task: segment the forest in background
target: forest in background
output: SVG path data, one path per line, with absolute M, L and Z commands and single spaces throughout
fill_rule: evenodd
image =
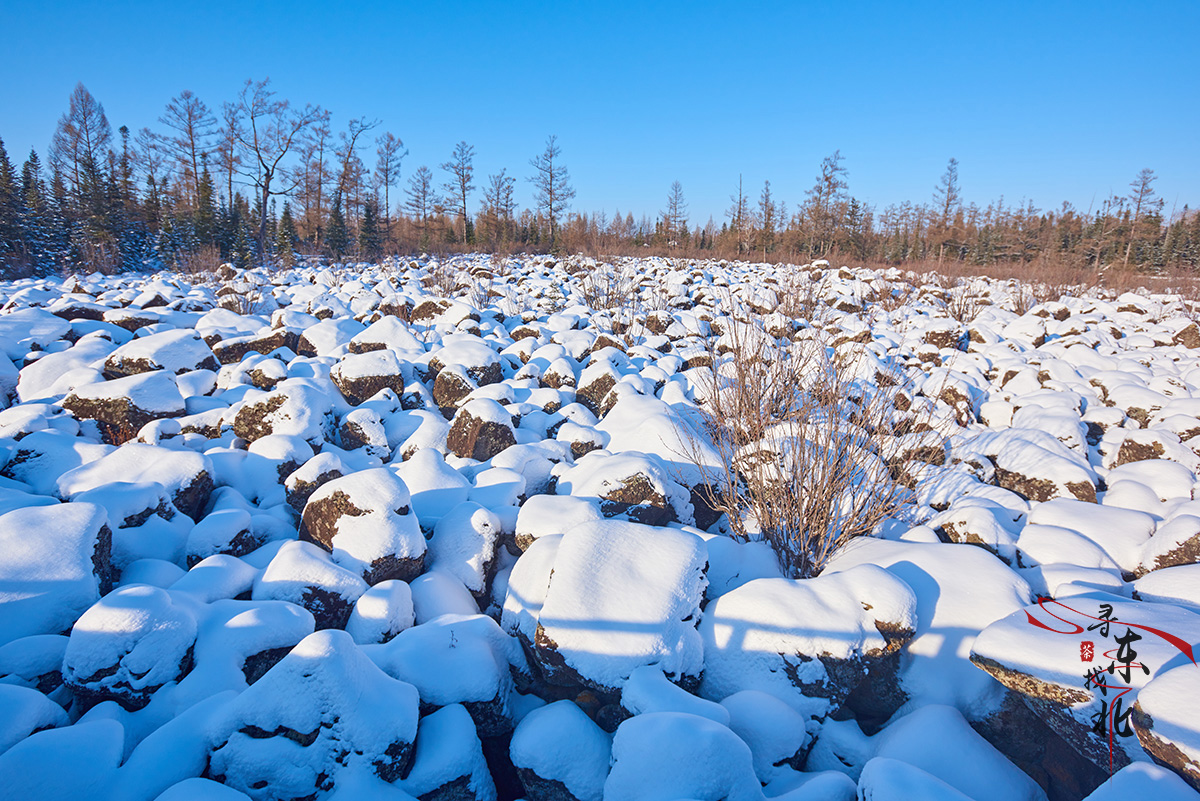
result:
M 840 151 L 821 160 L 811 189 L 791 207 L 773 194 L 769 180 L 760 189 L 737 182 L 721 217 L 693 218 L 680 181 L 669 186 L 662 210 L 654 216 L 573 210 L 575 190 L 555 136 L 516 174 L 475 175 L 473 145 L 459 141 L 445 162 L 417 165 L 399 137 L 363 116 L 335 133 L 329 112 L 311 104 L 301 107 L 277 96 L 267 81 L 247 81 L 234 101 L 213 109 L 188 90 L 169 100 L 155 127 L 112 129 L 100 102 L 79 83 L 42 159 L 34 149 L 17 169 L 0 139 L 0 277 L 173 268 L 189 272 L 209 271 L 227 260 L 240 267 L 291 265 L 299 254 L 372 262 L 391 254 L 476 251 L 580 253 L 600 257 L 642 254 L 800 262 L 826 257 L 856 264 L 915 265 L 986 272 L 1190 272 L 1200 266 L 1200 215 L 1187 206 L 1169 210 L 1154 191 L 1155 173 L 1147 168 L 1134 177 L 1126 194 L 1107 197 L 1095 208 L 1080 211 L 1067 202 L 1053 211 L 1000 199 L 985 206 L 964 202 L 953 157 L 928 198 L 876 208 L 853 196 Z M 518 180 L 530 180 L 536 193 L 533 208 L 518 208 L 513 195 Z

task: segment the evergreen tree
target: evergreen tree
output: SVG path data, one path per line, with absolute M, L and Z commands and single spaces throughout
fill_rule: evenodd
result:
M 45 267 L 47 230 L 46 230 L 48 210 L 44 183 L 41 176 L 41 166 L 36 151 L 31 149 L 30 155 L 23 166 L 19 208 L 22 249 L 29 264 Z
M 253 265 L 254 257 L 250 242 L 251 236 L 247 215 L 239 215 L 235 238 L 232 246 L 231 259 L 233 266 L 239 269 L 248 269 Z
M 201 246 L 214 245 L 217 238 L 217 209 L 214 183 L 207 166 L 207 154 L 203 154 L 201 160 L 203 165 L 197 188 L 197 200 L 195 214 L 195 228 L 197 240 Z
M 6 274 L 15 267 L 20 253 L 21 230 L 20 223 L 20 203 L 13 168 L 3 144 L 0 138 L 0 267 L 5 268 L 6 277 L 12 277 Z
M 326 244 L 336 260 L 340 260 L 349 245 L 349 235 L 342 209 L 342 199 L 339 192 L 335 197 L 326 232 Z
M 381 233 L 378 223 L 378 213 L 375 199 L 369 199 L 365 204 L 359 232 L 359 248 L 361 256 L 368 261 L 374 261 L 379 258 L 382 247 L 382 240 Z
M 276 247 L 283 267 L 291 267 L 294 263 L 294 253 L 298 238 L 289 203 L 285 201 L 276 232 Z

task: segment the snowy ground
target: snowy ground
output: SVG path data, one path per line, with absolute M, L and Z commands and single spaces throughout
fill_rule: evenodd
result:
M 618 263 L 475 257 L 190 278 L 172 274 L 23 281 L 0 285 L 0 791 L 2 799 L 507 799 L 603 801 L 694 799 L 1200 799 L 1200 498 L 1200 332 L 1186 303 L 1171 295 L 1073 296 L 1038 303 L 1029 288 L 998 281 L 953 282 L 845 268 L 648 259 Z M 767 344 L 814 343 L 829 364 L 850 365 L 860 391 L 901 379 L 904 408 L 872 436 L 907 448 L 890 466 L 907 487 L 900 518 L 839 550 L 817 578 L 784 577 L 768 543 L 743 538 L 704 501 L 705 467 L 719 461 L 701 422 L 706 397 L 735 378 L 727 345 L 752 333 Z

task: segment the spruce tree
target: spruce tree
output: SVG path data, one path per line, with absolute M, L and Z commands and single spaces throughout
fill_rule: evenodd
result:
M 342 210 L 342 199 L 339 192 L 335 197 L 326 232 L 326 244 L 335 260 L 339 261 L 349 245 L 349 236 Z
M 276 232 L 276 246 L 281 263 L 285 268 L 294 265 L 294 253 L 298 238 L 289 203 L 285 201 Z
M 195 212 L 195 229 L 197 240 L 201 246 L 209 246 L 216 243 L 217 235 L 217 210 L 214 183 L 207 166 L 207 154 L 202 154 L 202 161 L 203 166 L 197 189 L 197 204 Z
M 36 151 L 31 150 L 30 155 L 22 167 L 22 175 L 19 207 L 22 248 L 28 263 L 44 267 L 46 259 L 47 219 L 48 210 L 45 195 L 45 187 L 41 177 L 41 166 Z
M 359 250 L 361 255 L 365 260 L 374 261 L 378 259 L 382 250 L 381 234 L 378 223 L 378 215 L 375 201 L 372 199 L 365 203 L 363 217 L 360 224 L 359 239 Z
M 250 243 L 250 236 L 248 220 L 248 215 L 239 215 L 239 220 L 236 229 L 236 233 L 232 249 L 231 260 L 233 266 L 239 269 L 249 269 L 253 263 L 253 253 Z
M 18 190 L 12 165 L 0 138 L 0 267 L 6 268 L 4 277 L 13 277 L 9 273 L 16 265 L 20 251 L 21 232 L 20 227 L 20 206 Z

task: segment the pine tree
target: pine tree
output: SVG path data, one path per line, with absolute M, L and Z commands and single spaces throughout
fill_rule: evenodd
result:
M 253 265 L 254 257 L 250 242 L 251 238 L 248 215 L 239 215 L 235 238 L 232 246 L 231 259 L 233 266 L 239 269 L 248 269 Z
M 276 232 L 276 246 L 281 263 L 285 268 L 294 265 L 294 253 L 298 238 L 289 203 L 285 201 Z
M 359 250 L 362 257 L 370 262 L 379 259 L 382 247 L 382 238 L 378 223 L 378 215 L 376 201 L 370 198 L 364 205 L 364 210 L 359 233 Z
M 31 149 L 30 155 L 22 168 L 22 178 L 20 191 L 19 218 L 23 250 L 27 263 L 44 267 L 46 259 L 47 219 L 48 210 L 44 183 L 41 176 L 41 166 L 36 151 Z
M 342 199 L 340 193 L 335 196 L 333 208 L 331 212 L 326 232 L 326 244 L 336 260 L 340 260 L 349 245 L 349 235 L 342 209 Z

